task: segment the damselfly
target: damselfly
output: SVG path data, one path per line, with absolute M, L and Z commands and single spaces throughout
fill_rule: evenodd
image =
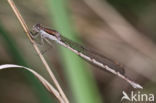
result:
M 125 80 L 129 83 L 135 88 L 141 88 L 143 87 L 138 84 L 134 82 L 124 75 L 124 68 L 118 63 L 113 61 L 108 58 L 98 54 L 98 53 L 92 51 L 86 48 L 85 47 L 78 44 L 62 36 L 56 31 L 55 30 L 44 27 L 42 25 L 38 24 L 37 24 L 33 26 L 33 32 L 34 30 L 35 34 L 40 35 L 41 39 L 44 40 L 42 39 L 50 40 L 54 41 L 63 46 L 69 49 L 73 52 L 77 54 L 77 55 L 81 57 L 92 64 L 96 65 L 97 66 L 103 70 L 110 72 L 120 77 Z

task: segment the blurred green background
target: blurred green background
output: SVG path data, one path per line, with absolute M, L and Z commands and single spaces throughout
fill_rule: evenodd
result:
M 156 51 L 156 47 L 155 43 L 156 39 L 156 16 L 155 12 L 156 8 L 156 2 L 152 0 L 103 0 L 33 0 L 13 0 L 21 13 L 30 29 L 31 29 L 34 24 L 40 23 L 46 26 L 57 30 L 64 36 L 70 39 L 95 50 L 101 54 L 119 62 L 125 66 L 126 75 L 140 84 L 144 87 L 143 93 L 156 93 L 156 63 L 155 65 L 156 57 L 155 53 Z M 123 90 L 130 94 L 131 90 L 135 91 L 127 82 L 107 72 L 104 72 L 86 62 L 70 51 L 60 46 L 53 43 L 53 47 L 44 54 L 45 57 L 56 76 L 60 84 L 71 103 L 119 103 L 121 99 Z M 0 0 L 0 64 L 17 64 L 26 66 L 32 68 L 46 78 L 49 82 L 53 83 L 38 56 L 24 32 L 24 31 L 11 8 L 6 0 Z M 4 70 L 0 71 L 0 103 L 58 103 L 58 102 L 54 95 L 50 94 L 31 73 L 23 70 L 17 70 Z M 44 45 L 39 45 L 41 50 L 45 50 L 48 47 Z

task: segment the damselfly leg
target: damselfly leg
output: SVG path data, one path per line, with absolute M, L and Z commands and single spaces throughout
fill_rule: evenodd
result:
M 43 35 L 41 35 L 37 32 L 30 31 L 30 36 L 36 41 L 37 41 L 37 37 L 38 39 L 40 41 L 35 43 L 39 45 L 39 46 L 43 46 L 40 48 L 45 47 L 45 42 L 49 45 L 48 48 L 44 49 L 46 50 L 41 50 L 41 54 L 43 55 L 49 50 L 53 47 L 52 44 L 51 42 L 50 44 L 50 41 L 44 38 Z
M 38 37 L 41 35 L 37 32 L 30 31 L 30 36 L 34 39 L 38 38 Z

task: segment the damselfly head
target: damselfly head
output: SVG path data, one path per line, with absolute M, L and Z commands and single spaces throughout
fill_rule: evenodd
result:
M 40 31 L 43 27 L 42 28 L 41 24 L 37 24 L 33 26 L 32 30 L 36 32 L 40 32 Z

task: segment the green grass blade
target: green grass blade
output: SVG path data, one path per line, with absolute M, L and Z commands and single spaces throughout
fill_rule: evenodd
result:
M 75 54 L 63 47 L 61 47 L 60 50 L 61 56 L 60 56 L 63 62 L 65 67 L 65 71 L 70 84 L 71 90 L 72 88 L 72 93 L 76 102 L 77 103 L 101 103 L 101 100 L 96 88 L 95 82 L 93 80 L 91 76 L 87 70 L 87 66 L 85 65 L 83 60 Z M 66 3 L 67 0 L 48 0 L 49 10 L 49 11 L 52 16 L 51 15 L 52 20 L 51 22 L 55 25 L 56 29 L 64 36 L 70 38 L 68 39 L 77 40 L 74 34 L 75 34 L 75 32 L 72 25 L 70 17 L 66 6 L 67 6 Z

